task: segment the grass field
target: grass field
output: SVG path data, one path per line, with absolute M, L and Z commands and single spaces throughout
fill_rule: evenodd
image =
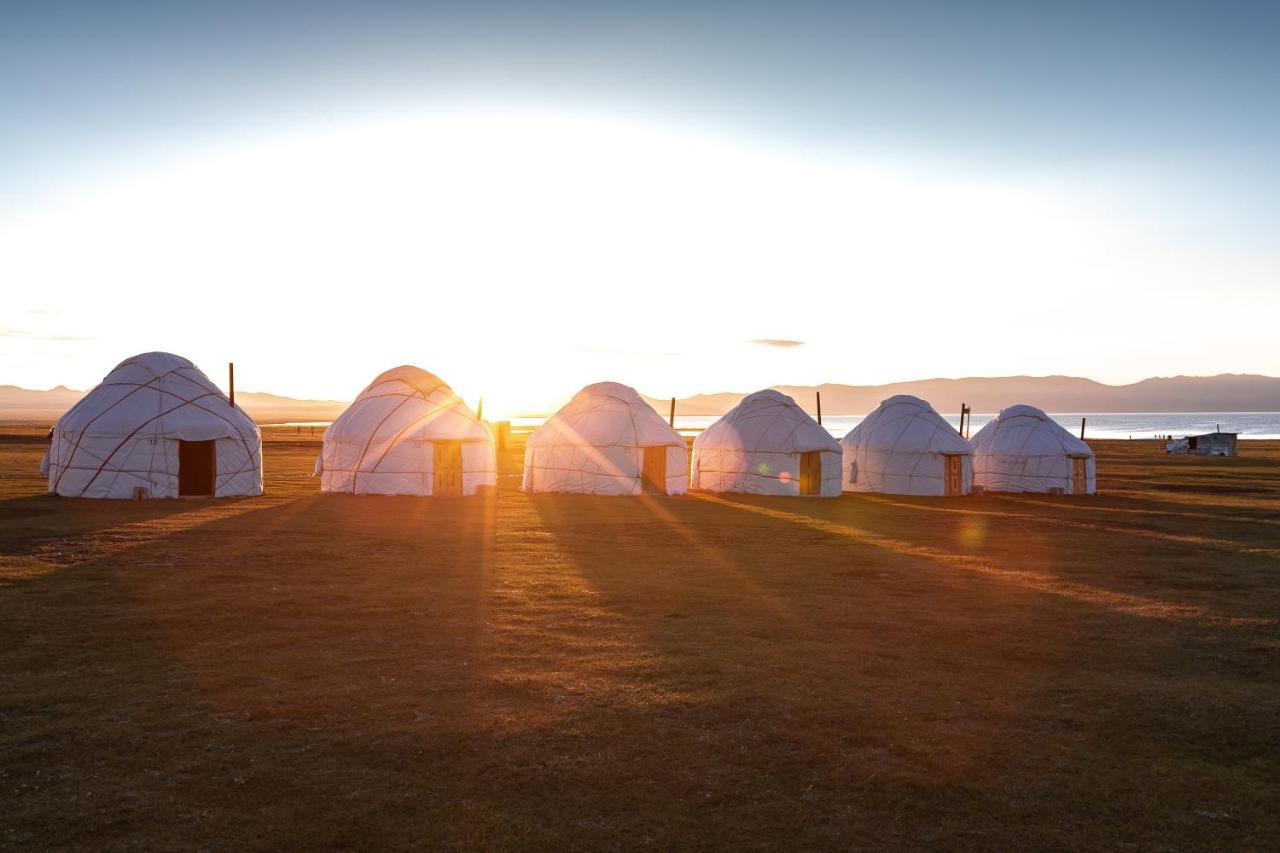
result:
M 1242 459 L 1166 458 L 1153 442 L 1097 443 L 1100 495 L 1094 498 L 997 496 L 953 500 L 850 496 L 829 500 L 689 496 L 669 499 L 526 496 L 518 491 L 517 453 L 507 453 L 499 495 L 461 501 L 320 495 L 310 473 L 318 443 L 281 437 L 266 443 L 266 497 L 232 501 L 98 502 L 49 498 L 36 472 L 42 444 L 31 432 L 0 438 L 0 847 L 7 849 L 848 849 L 1275 849 L 1280 827 L 1280 443 L 1242 442 Z

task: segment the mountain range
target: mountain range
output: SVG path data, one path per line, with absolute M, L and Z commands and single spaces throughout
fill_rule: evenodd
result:
M 61 386 L 46 390 L 26 389 L 11 385 L 0 385 L 0 420 L 45 423 L 52 423 L 87 393 Z M 254 419 L 263 423 L 287 421 L 330 421 L 337 417 L 349 403 L 341 401 L 303 400 L 266 393 L 236 391 L 236 402 Z
M 1151 378 L 1127 385 L 1112 386 L 1083 378 L 1063 376 L 1032 377 L 1026 376 L 931 379 L 880 385 L 823 384 L 816 386 L 779 385 L 774 388 L 795 398 L 807 410 L 816 409 L 816 393 L 821 393 L 823 412 L 832 415 L 855 415 L 869 413 L 881 401 L 896 394 L 911 394 L 928 400 L 942 413 L 956 413 L 964 403 L 977 413 L 993 413 L 1014 403 L 1028 403 L 1053 413 L 1232 412 L 1280 412 L 1280 378 L 1245 374 L 1224 374 L 1210 377 L 1186 376 Z M 0 386 L 0 420 L 52 423 L 86 393 L 60 386 L 47 390 L 33 390 L 7 385 Z M 259 422 L 331 421 L 347 406 L 344 401 L 299 399 L 259 392 L 237 392 L 237 403 Z M 677 413 L 684 415 L 721 415 L 736 405 L 746 392 L 720 392 L 677 399 Z M 645 397 L 665 417 L 671 400 Z
M 834 415 L 855 415 L 869 413 L 883 400 L 896 394 L 910 394 L 927 400 L 942 413 L 957 413 L 965 403 L 976 413 L 994 413 L 1017 402 L 1030 404 L 1052 413 L 1231 412 L 1280 411 L 1280 378 L 1245 374 L 1225 374 L 1208 377 L 1183 376 L 1151 378 L 1127 385 L 1107 385 L 1089 379 L 1064 376 L 1031 377 L 1025 376 L 930 379 L 871 386 L 828 384 L 813 386 L 778 385 L 774 388 L 793 397 L 808 411 L 816 408 L 815 394 L 820 392 L 823 412 Z M 721 415 L 738 403 L 743 393 L 700 394 L 677 400 L 677 412 L 686 415 Z M 664 415 L 669 411 L 670 400 L 651 399 L 650 403 Z

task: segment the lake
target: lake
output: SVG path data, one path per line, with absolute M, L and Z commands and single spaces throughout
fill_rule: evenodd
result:
M 1241 433 L 1240 439 L 1280 439 L 1280 413 L 1251 413 L 1119 413 L 1097 414 L 1064 413 L 1052 414 L 1052 418 L 1074 435 L 1079 435 L 1081 418 L 1087 418 L 1085 437 L 1100 439 L 1148 439 L 1163 435 L 1183 436 L 1214 432 L 1220 424 L 1222 430 Z M 824 415 L 823 424 L 836 438 L 842 437 L 866 416 Z M 685 432 L 701 431 L 718 419 L 714 416 L 681 416 L 677 414 L 676 428 Z M 973 413 L 971 435 L 995 417 L 994 413 L 984 414 Z M 512 426 L 538 426 L 546 418 L 512 418 Z M 943 415 L 950 424 L 959 427 L 959 414 Z
M 1050 416 L 1075 436 L 1080 434 L 1081 417 L 1087 418 L 1085 437 L 1099 439 L 1149 439 L 1165 435 L 1181 436 L 1201 434 L 1221 429 L 1230 432 L 1239 432 L 1241 439 L 1280 439 L 1280 412 L 1238 412 L 1234 413 L 1119 413 L 1097 414 L 1059 413 Z M 866 416 L 826 415 L 822 424 L 836 437 L 840 439 Z M 676 416 L 676 429 L 685 433 L 698 433 L 717 420 L 716 416 Z M 545 417 L 519 417 L 509 419 L 514 427 L 536 427 L 544 421 Z M 994 418 L 994 414 L 976 414 L 972 415 L 971 436 Z M 281 424 L 286 427 L 327 427 L 331 421 L 306 421 Z M 959 427 L 959 414 L 943 415 L 950 424 Z

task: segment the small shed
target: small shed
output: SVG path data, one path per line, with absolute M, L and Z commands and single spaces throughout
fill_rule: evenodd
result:
M 1190 455 L 1234 457 L 1238 456 L 1237 449 L 1238 433 L 1224 432 L 1219 431 L 1195 436 L 1189 436 L 1171 441 L 1166 446 L 1166 451 L 1171 454 Z

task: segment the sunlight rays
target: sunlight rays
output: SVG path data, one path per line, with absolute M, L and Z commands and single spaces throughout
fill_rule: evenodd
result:
M 1171 621 L 1192 621 L 1212 625 L 1241 626 L 1274 624 L 1273 620 L 1222 616 L 1208 607 L 1174 603 L 1139 595 L 1112 591 L 1091 585 L 1067 580 L 1042 572 L 1001 567 L 988 560 L 966 555 L 950 553 L 933 547 L 915 544 L 844 524 L 814 518 L 754 504 L 731 502 L 708 494 L 696 494 L 697 499 L 723 504 L 768 517 L 792 522 L 816 530 L 902 555 L 921 558 L 1016 585 L 1029 590 L 1060 596 L 1134 616 Z
M 1014 519 L 1032 521 L 1067 528 L 1086 530 L 1099 530 L 1126 535 L 1169 542 L 1214 548 L 1245 554 L 1253 554 L 1280 559 L 1280 548 L 1246 546 L 1234 541 L 1187 534 L 1172 533 L 1127 526 L 1099 524 L 1030 513 L 1017 513 L 939 506 L 901 501 L 878 495 L 869 495 L 868 499 L 883 505 L 928 512 L 957 514 L 967 516 L 982 516 L 999 519 Z

